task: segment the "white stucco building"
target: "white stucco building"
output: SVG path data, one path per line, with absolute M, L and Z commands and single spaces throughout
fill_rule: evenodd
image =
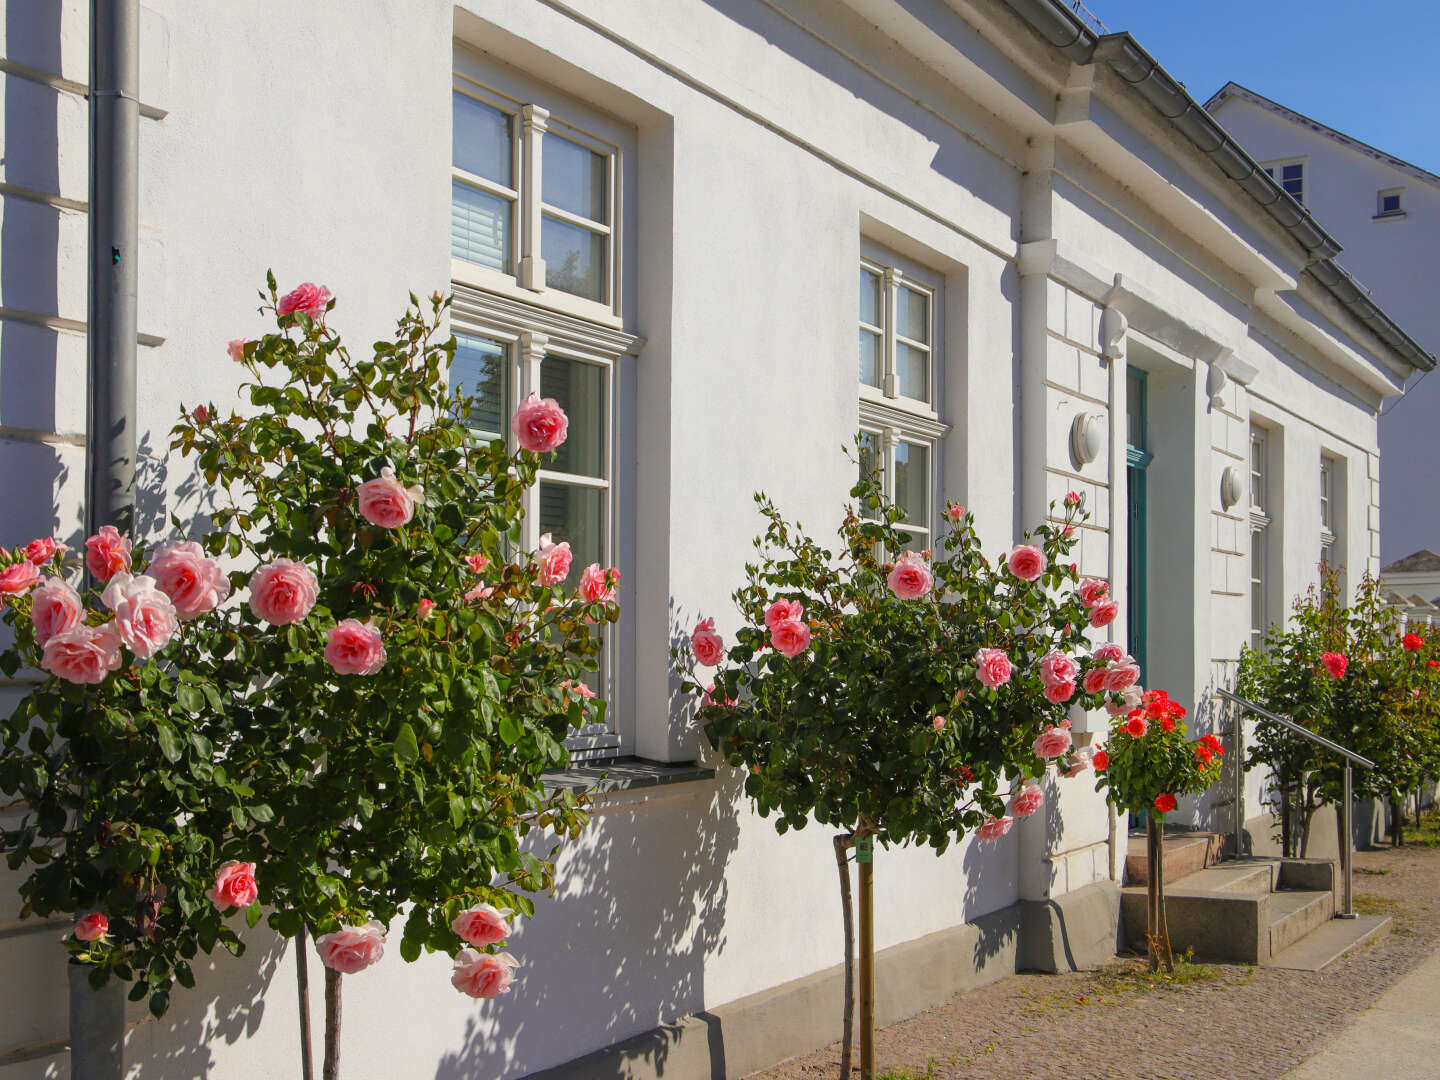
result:
M 1436 306 L 1434 282 L 1440 277 L 1440 176 L 1376 148 L 1231 81 L 1204 106 L 1344 246 L 1339 261 L 1363 283 L 1371 298 L 1408 330 L 1430 353 L 1440 350 L 1440 310 Z M 1432 496 L 1440 482 L 1440 446 L 1433 421 L 1440 404 L 1440 381 L 1413 378 L 1403 399 L 1388 404 L 1380 425 L 1380 444 L 1387 498 L 1382 502 L 1382 557 L 1389 563 L 1424 548 L 1440 547 L 1440 507 Z
M 444 957 L 385 963 L 346 982 L 345 1075 L 356 1080 L 530 1076 L 737 1076 L 838 1035 L 840 932 L 830 837 L 820 828 L 781 837 L 746 806 L 736 775 L 687 772 L 702 748 L 667 665 L 671 635 L 709 614 L 728 632 L 760 487 L 815 529 L 829 529 L 853 479 L 840 445 L 867 430 L 921 532 L 947 499 L 969 506 L 988 549 L 1001 551 L 1071 488 L 1088 497 L 1080 569 L 1113 580 L 1129 606 L 1109 632 L 1144 659 L 1147 681 L 1191 706 L 1195 728 L 1224 730 L 1206 691 L 1229 676 L 1242 646 L 1314 578 L 1322 552 L 1353 576 L 1379 567 L 1377 412 L 1430 357 L 1334 267 L 1331 238 L 1124 34 L 1098 39 L 1053 0 L 420 0 L 269 7 L 153 0 L 142 33 L 140 399 L 147 528 L 196 503 L 193 481 L 163 450 L 176 410 L 200 399 L 228 402 L 239 379 L 224 342 L 260 331 L 253 292 L 271 266 L 284 287 L 321 281 L 340 298 L 331 321 L 353 342 L 380 337 L 411 291 L 452 288 L 467 380 L 485 378 L 499 419 L 532 384 L 567 404 L 576 452 L 538 494 L 543 527 L 622 571 L 624 618 L 609 650 L 610 730 L 585 736 L 586 753 L 643 758 L 633 771 L 654 782 L 603 798 L 594 826 L 562 855 L 559 891 L 513 941 L 524 979 L 507 998 L 479 1004 L 452 991 Z M 7 507 L 0 543 L 80 535 L 85 448 L 86 12 L 77 2 L 11 0 L 4 22 L 5 153 L 0 184 L 0 440 Z M 1022 967 L 1059 968 L 1112 950 L 1124 832 L 1086 779 L 1049 786 L 1052 805 L 996 845 L 876 856 L 882 1008 L 892 1017 Z M 293 1077 L 297 1034 L 292 956 L 259 930 L 244 961 L 221 955 L 164 1020 L 135 1027 L 127 1052 L 144 1077 Z M 0 983 L 0 1080 L 65 1075 L 63 929 L 17 922 L 13 879 L 0 874 L 0 955 L 10 976 Z M 1093 459 L 1071 448 L 1077 422 L 1103 433 Z M 1217 796 L 1196 815 L 1223 828 L 1235 809 Z M 1261 814 L 1254 777 L 1243 816 Z

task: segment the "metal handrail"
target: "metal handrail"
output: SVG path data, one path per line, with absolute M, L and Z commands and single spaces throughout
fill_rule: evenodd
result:
M 1216 695 L 1245 709 L 1274 722 L 1341 756 L 1345 762 L 1344 766 L 1340 829 L 1342 834 L 1340 848 L 1343 877 L 1343 911 L 1336 917 L 1347 919 L 1359 918 L 1353 904 L 1352 764 L 1369 769 L 1376 768 L 1375 763 L 1287 718 L 1264 708 L 1227 690 L 1216 687 Z M 1237 818 L 1243 819 L 1243 797 L 1238 797 L 1236 807 Z M 1243 762 L 1236 761 L 1237 774 L 1243 776 Z

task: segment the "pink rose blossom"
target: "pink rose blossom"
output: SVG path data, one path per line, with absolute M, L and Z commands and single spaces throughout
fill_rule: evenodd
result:
M 451 923 L 452 930 L 468 944 L 481 948 L 495 944 L 509 937 L 512 931 L 505 917 L 512 912 L 502 911 L 487 903 L 480 903 L 459 914 Z
M 436 606 L 434 602 L 427 598 L 422 598 L 418 603 L 416 609 L 416 615 L 417 619 L 422 620 L 428 619 L 432 614 Z
M 1078 670 L 1075 660 L 1058 650 L 1053 650 L 1042 658 L 1039 664 L 1041 681 L 1047 686 L 1053 686 L 1074 681 Z
M 764 613 L 764 621 L 767 629 L 773 631 L 778 624 L 789 619 L 803 620 L 803 606 L 797 601 L 782 598 L 774 601 L 768 606 Z
M 303 313 L 313 320 L 317 320 L 321 318 L 332 295 L 326 287 L 305 282 L 279 299 L 276 310 L 277 315 L 282 316 L 294 313 Z
M 723 660 L 725 651 L 722 637 L 714 630 L 714 618 L 708 618 L 698 623 L 692 632 L 691 639 L 691 646 L 697 661 L 705 666 L 718 666 Z
M 932 727 L 937 731 L 942 731 L 946 724 L 946 718 L 943 716 L 937 715 L 932 718 Z
M 113 576 L 102 594 L 102 602 L 115 613 L 114 624 L 122 642 L 138 659 L 147 659 L 166 647 L 178 628 L 178 617 L 171 598 L 156 587 L 156 581 L 147 575 L 133 576 L 125 571 Z
M 472 570 L 476 574 L 483 572 L 489 563 L 489 559 L 486 555 L 479 553 L 472 553 L 464 557 L 466 562 Z
M 87 568 L 98 581 L 106 581 L 117 572 L 128 571 L 131 567 L 131 557 L 132 541 L 127 537 L 122 537 L 114 526 L 107 525 L 101 527 L 96 534 L 85 541 Z
M 519 962 L 509 953 L 490 954 L 468 949 L 463 949 L 455 956 L 451 983 L 458 990 L 474 998 L 492 998 L 509 991 L 514 979 L 514 971 Z
M 1344 678 L 1348 665 L 1348 660 L 1345 655 L 1331 652 L 1322 653 L 1322 662 L 1328 674 L 1335 679 Z
M 977 678 L 987 687 L 994 689 L 1008 682 L 1013 671 L 1011 662 L 1003 650 L 994 648 L 985 648 L 978 651 L 975 658 L 977 669 Z
M 1069 491 L 1064 498 L 1064 505 L 1067 507 L 1076 507 L 1080 505 L 1082 501 L 1081 495 L 1076 491 Z
M 356 974 L 374 965 L 383 957 L 385 942 L 385 927 L 377 921 L 372 920 L 363 926 L 345 926 L 316 940 L 316 947 L 324 967 L 346 974 Z
M 248 343 L 248 340 L 244 338 L 237 338 L 230 341 L 227 346 L 227 353 L 230 359 L 237 363 L 243 361 L 245 347 Z
M 55 634 L 65 633 L 79 625 L 83 619 L 83 601 L 77 592 L 65 582 L 56 578 L 51 578 L 34 591 L 32 598 L 31 620 L 35 630 L 36 643 L 43 647 Z
M 1126 654 L 1118 643 L 1106 643 L 1097 647 L 1092 651 L 1091 655 L 1094 660 L 1107 662 L 1122 659 Z
M 231 860 L 224 863 L 217 869 L 215 884 L 206 894 L 217 910 L 222 912 L 230 908 L 247 908 L 258 900 L 258 887 L 255 879 L 255 863 Z
M 1107 626 L 1115 620 L 1119 612 L 1118 604 L 1108 600 L 1102 600 L 1094 605 L 1091 609 L 1090 626 L 1097 628 Z
M 908 552 L 896 562 L 887 579 L 887 584 L 896 597 L 903 600 L 919 599 L 929 593 L 933 585 L 933 573 L 923 560 Z
M 56 633 L 49 637 L 43 648 L 41 667 L 58 677 L 72 683 L 93 685 L 102 682 L 108 673 L 118 670 L 122 662 L 120 637 L 113 622 L 96 627 L 78 625 L 69 630 Z
M 1106 597 L 1109 592 L 1109 583 L 1103 580 L 1094 578 L 1086 578 L 1081 581 L 1077 589 L 1083 603 L 1088 608 L 1092 607 Z
M 1125 657 L 1120 660 L 1110 662 L 1106 667 L 1105 690 L 1111 692 L 1119 692 L 1137 684 L 1140 676 L 1140 670 L 1137 664 L 1129 657 Z
M 21 595 L 40 584 L 42 577 L 37 566 L 28 560 L 12 564 L 0 570 L 0 596 L 13 595 Z
M 1066 778 L 1073 778 L 1091 767 L 1094 753 L 1088 748 L 1081 748 L 1076 750 L 1070 766 L 1062 775 Z
M 1086 672 L 1082 684 L 1084 691 L 1089 694 L 1096 694 L 1105 691 L 1107 673 L 1106 668 L 1096 666 Z
M 620 572 L 616 568 L 602 569 L 598 563 L 592 563 L 582 572 L 579 588 L 580 596 L 587 602 L 609 602 L 615 599 L 617 584 L 620 578 Z
M 289 625 L 303 620 L 315 606 L 318 596 L 318 580 L 308 567 L 281 557 L 259 568 L 251 577 L 249 607 L 256 617 L 275 626 Z
M 947 505 L 946 515 L 953 521 L 959 522 L 965 515 L 965 509 L 962 505 L 955 503 L 951 503 Z
M 977 840 L 984 842 L 992 842 L 1004 836 L 1011 830 L 1015 819 L 1011 816 L 1006 815 L 998 818 L 991 818 L 981 825 L 976 832 Z
M 218 562 L 206 555 L 200 544 L 194 541 L 181 541 L 164 544 L 157 550 L 145 573 L 155 580 L 157 587 L 173 601 L 177 615 L 182 621 L 195 618 L 213 610 L 228 597 L 231 588 L 227 576 Z
M 1039 736 L 1035 739 L 1032 747 L 1036 756 L 1047 760 L 1059 757 L 1070 749 L 1073 743 L 1070 731 L 1064 727 L 1050 726 Z
M 395 478 L 394 470 L 387 466 L 381 470 L 380 476 L 360 484 L 356 489 L 359 514 L 370 524 L 389 529 L 399 527 L 411 522 L 417 501 L 423 501 L 423 495 L 418 487 L 407 488 Z
M 568 542 L 552 543 L 551 533 L 541 535 L 537 556 L 539 567 L 539 583 L 544 586 L 552 586 L 563 582 L 569 573 L 573 557 Z
M 208 409 L 205 405 L 201 404 L 196 406 L 192 413 L 192 415 L 197 424 L 204 424 L 209 421 L 211 415 Z
M 554 450 L 566 441 L 568 434 L 568 418 L 558 403 L 552 398 L 541 399 L 533 391 L 522 403 L 512 419 L 511 429 L 522 448 L 535 453 L 547 453 Z
M 1018 819 L 1029 817 L 1037 811 L 1042 804 L 1044 798 L 1042 790 L 1036 782 L 1030 780 L 1025 782 L 1020 791 L 1013 796 L 1008 805 L 1009 813 Z
M 1044 686 L 1044 695 L 1051 704 L 1061 704 L 1073 697 L 1077 689 L 1077 684 L 1074 681 Z
M 1010 571 L 1016 578 L 1026 581 L 1034 581 L 1039 578 L 1046 568 L 1047 560 L 1039 549 L 1031 545 L 1016 545 L 1009 553 L 1007 560 Z
M 329 631 L 324 655 L 326 660 L 337 673 L 367 676 L 377 672 L 386 664 L 387 657 L 380 631 L 354 619 L 345 619 Z
M 46 537 L 33 540 L 28 543 L 23 550 L 25 556 L 28 561 L 37 567 L 46 565 L 56 554 L 63 555 L 67 548 L 53 539 Z
M 799 619 L 791 618 L 777 623 L 771 632 L 771 644 L 786 657 L 793 658 L 806 650 L 811 643 L 811 632 L 807 624 Z
M 574 694 L 585 700 L 592 699 L 597 696 L 594 690 L 592 690 L 588 684 L 571 680 L 567 680 L 560 685 L 568 692 Z
M 467 591 L 464 595 L 464 599 L 467 603 L 471 603 L 488 599 L 494 592 L 494 588 L 481 584 L 477 584 Z
M 108 917 L 104 914 L 99 912 L 92 912 L 76 919 L 73 929 L 73 934 L 77 941 L 91 942 L 107 936 L 109 927 Z

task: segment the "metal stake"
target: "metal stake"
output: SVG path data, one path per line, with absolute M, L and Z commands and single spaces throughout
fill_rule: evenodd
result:
M 1343 797 L 1341 807 L 1341 828 L 1343 833 L 1340 846 L 1343 863 L 1343 911 L 1336 917 L 1347 919 L 1359 918 L 1353 907 L 1353 836 L 1352 813 L 1352 767 L 1347 759 L 1344 766 L 1343 785 Z

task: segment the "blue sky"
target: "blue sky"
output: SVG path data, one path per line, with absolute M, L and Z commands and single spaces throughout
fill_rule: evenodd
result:
M 1128 31 L 1202 103 L 1230 79 L 1334 128 L 1431 171 L 1440 172 L 1440 3 L 1435 0 L 1380 0 L 1368 3 L 1336 0 L 1084 0 L 1089 8 L 1113 32 Z

